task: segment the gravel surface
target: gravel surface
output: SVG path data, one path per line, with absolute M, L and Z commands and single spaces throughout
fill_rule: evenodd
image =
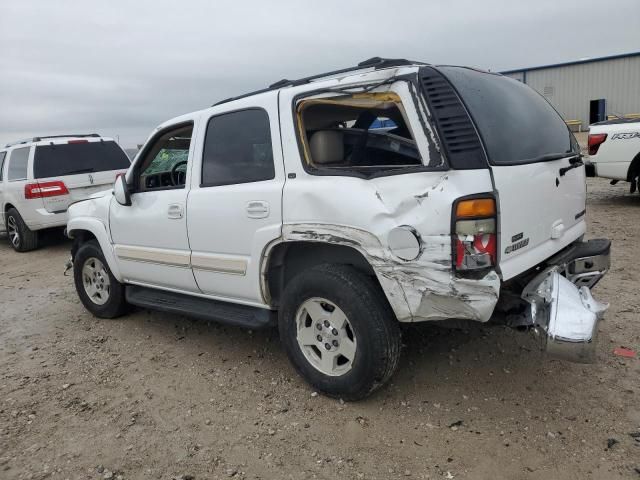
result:
M 607 236 L 613 240 L 613 269 L 595 290 L 596 298 L 612 303 L 600 330 L 596 365 L 576 365 L 546 358 L 532 334 L 481 325 L 454 331 L 424 325 L 406 330 L 401 367 L 389 386 L 359 404 L 334 401 L 312 391 L 295 373 L 282 350 L 276 331 L 251 331 L 191 320 L 175 315 L 139 310 L 119 320 L 95 320 L 78 302 L 71 278 L 61 274 L 71 244 L 59 234 L 49 235 L 43 248 L 28 254 L 13 253 L 4 237 L 0 244 L 0 479 L 87 479 L 325 479 L 441 479 L 640 479 L 640 359 L 614 356 L 614 347 L 640 348 L 640 310 L 639 283 L 640 194 L 630 195 L 626 183 L 611 187 L 606 180 L 589 179 L 588 237 Z

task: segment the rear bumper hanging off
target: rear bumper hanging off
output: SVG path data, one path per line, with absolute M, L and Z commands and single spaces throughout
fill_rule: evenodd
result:
M 526 286 L 522 294 L 522 298 L 530 303 L 530 315 L 532 325 L 541 328 L 546 334 L 546 350 L 550 355 L 574 362 L 581 363 L 590 363 L 594 361 L 597 332 L 597 323 L 602 317 L 608 306 L 595 300 L 587 286 L 578 286 L 552 268 L 540 274 Z

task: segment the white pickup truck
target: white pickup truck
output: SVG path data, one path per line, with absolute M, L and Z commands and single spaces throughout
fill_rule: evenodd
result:
M 589 156 L 587 160 L 589 167 L 587 171 L 589 176 L 594 176 L 612 179 L 612 185 L 622 181 L 630 182 L 630 193 L 640 190 L 640 119 L 618 118 L 597 123 L 590 126 L 588 140 L 588 148 Z
M 375 58 L 354 67 L 296 80 L 282 80 L 261 91 L 219 102 L 212 107 L 167 121 L 152 133 L 125 176 L 118 178 L 112 191 L 69 207 L 68 235 L 73 238 L 72 259 L 76 289 L 85 307 L 97 317 L 111 318 L 125 313 L 129 304 L 196 316 L 251 328 L 278 324 L 285 351 L 298 371 L 314 388 L 331 396 L 352 400 L 362 398 L 386 382 L 397 368 L 401 345 L 400 323 L 461 319 L 479 322 L 502 321 L 544 332 L 548 351 L 579 362 L 592 359 L 598 320 L 604 309 L 589 292 L 608 270 L 610 242 L 605 239 L 585 241 L 585 171 L 576 140 L 548 101 L 524 84 L 500 75 L 468 68 Z M 510 315 L 493 316 L 497 308 Z

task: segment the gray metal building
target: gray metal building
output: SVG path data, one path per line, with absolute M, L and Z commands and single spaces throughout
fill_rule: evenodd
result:
M 640 52 L 631 53 L 520 69 L 500 72 L 525 83 L 544 95 L 566 120 L 580 120 L 583 131 L 591 123 L 609 115 L 621 115 L 640 114 Z

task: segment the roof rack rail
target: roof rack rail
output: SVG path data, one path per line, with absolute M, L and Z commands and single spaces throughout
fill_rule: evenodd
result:
M 74 137 L 90 137 L 97 138 L 102 137 L 96 133 L 91 133 L 89 134 L 71 134 L 59 135 L 39 136 L 17 141 L 8 143 L 5 146 L 5 148 L 21 144 L 24 144 L 33 142 L 37 142 L 41 141 L 45 139 L 59 138 Z
M 259 94 L 274 90 L 288 86 L 296 86 L 305 84 L 317 79 L 368 68 L 380 69 L 385 68 L 412 65 L 429 65 L 423 62 L 407 60 L 408 59 L 390 59 L 378 57 L 373 57 L 359 63 L 355 66 L 332 71 L 301 78 L 296 80 L 282 79 L 272 84 L 265 88 L 238 96 L 228 98 L 220 101 L 211 106 L 215 106 Z
M 56 138 L 75 137 L 88 137 L 99 138 L 100 136 L 99 134 L 95 133 L 92 133 L 88 134 L 74 134 L 54 135 L 42 136 L 34 137 L 33 140 L 34 142 L 39 141 L 46 139 Z
M 17 145 L 21 144 L 25 144 L 33 141 L 32 140 L 31 138 L 28 139 L 20 140 L 12 142 L 5 144 L 4 148 L 6 148 Z

